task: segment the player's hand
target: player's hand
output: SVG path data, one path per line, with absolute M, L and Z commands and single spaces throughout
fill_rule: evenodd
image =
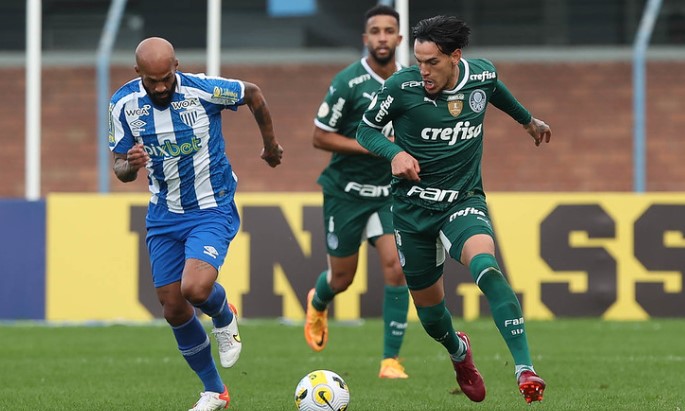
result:
M 402 151 L 393 158 L 391 162 L 392 174 L 397 177 L 403 178 L 412 181 L 420 181 L 419 173 L 420 171 L 420 167 L 418 161 L 412 156 L 406 152 Z
M 542 142 L 549 143 L 551 136 L 551 130 L 549 126 L 544 122 L 536 118 L 532 118 L 530 123 L 523 126 L 529 134 L 534 140 L 536 146 L 539 146 Z
M 272 145 L 266 146 L 262 149 L 261 158 L 267 162 L 271 167 L 275 167 L 281 163 L 282 156 L 284 151 L 280 144 L 276 143 Z
M 150 159 L 149 155 L 145 150 L 143 144 L 138 143 L 128 150 L 126 155 L 126 159 L 129 169 L 136 171 L 141 168 L 145 166 Z

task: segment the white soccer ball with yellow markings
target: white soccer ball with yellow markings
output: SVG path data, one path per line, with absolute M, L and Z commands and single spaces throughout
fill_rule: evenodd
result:
M 297 386 L 295 393 L 295 402 L 299 411 L 347 411 L 350 398 L 349 390 L 345 381 L 337 373 L 327 370 L 317 370 L 311 372 L 301 379 Z

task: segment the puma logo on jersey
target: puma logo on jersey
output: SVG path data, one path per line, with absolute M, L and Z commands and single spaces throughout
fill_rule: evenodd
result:
M 464 122 L 460 121 L 452 128 L 425 128 L 421 130 L 421 136 L 424 140 L 433 141 L 447 141 L 450 146 L 455 144 L 457 140 L 466 140 L 478 137 L 481 135 L 482 129 L 482 124 L 478 124 L 477 126 L 471 126 L 469 121 Z
M 423 100 L 425 102 L 426 102 L 433 104 L 436 108 L 437 106 L 437 102 L 434 100 L 428 97 L 424 97 Z
M 368 100 L 373 100 L 374 96 L 375 98 L 375 93 L 371 93 L 371 94 L 364 92 L 362 94 L 363 97 L 370 99 Z

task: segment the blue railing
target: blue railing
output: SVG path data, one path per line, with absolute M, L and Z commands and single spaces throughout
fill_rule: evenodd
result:
M 646 192 L 646 143 L 645 108 L 646 94 L 645 65 L 645 55 L 651 36 L 655 22 L 661 7 L 661 0 L 649 0 L 646 6 L 635 38 L 633 50 L 633 95 L 634 129 L 633 135 L 634 143 L 633 151 L 634 175 L 634 191 L 640 193 Z

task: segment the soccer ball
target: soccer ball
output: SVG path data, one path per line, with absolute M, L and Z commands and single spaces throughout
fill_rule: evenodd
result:
M 343 411 L 347 410 L 350 397 L 348 387 L 344 380 L 336 373 L 328 370 L 317 370 L 311 372 L 300 380 L 295 391 L 295 403 L 299 411 Z

